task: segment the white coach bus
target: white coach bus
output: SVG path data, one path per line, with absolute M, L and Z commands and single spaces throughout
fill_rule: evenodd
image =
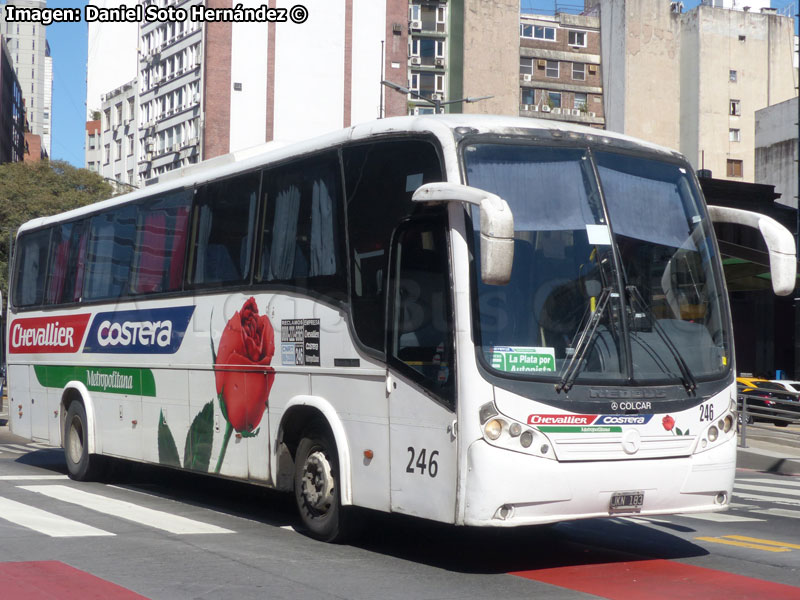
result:
M 199 168 L 191 175 L 20 227 L 14 252 L 7 335 L 10 424 L 15 434 L 64 447 L 69 474 L 78 481 L 98 477 L 107 457 L 154 463 L 258 483 L 294 492 L 303 523 L 313 537 L 335 542 L 348 534 L 353 506 L 406 514 L 458 525 L 505 527 L 631 513 L 650 515 L 727 508 L 735 470 L 736 393 L 729 305 L 711 219 L 760 227 L 770 252 L 775 293 L 789 294 L 794 284 L 794 247 L 791 235 L 775 222 L 752 213 L 706 206 L 688 161 L 675 152 L 608 132 L 528 119 L 455 115 L 381 120 L 214 168 Z

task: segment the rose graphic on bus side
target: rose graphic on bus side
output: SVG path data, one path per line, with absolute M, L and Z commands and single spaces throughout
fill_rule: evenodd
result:
M 216 355 L 215 366 L 216 390 L 223 406 L 226 418 L 234 430 L 240 433 L 252 433 L 260 422 L 267 404 L 269 394 L 274 378 L 274 372 L 270 366 L 274 351 L 274 330 L 267 316 L 259 315 L 255 299 L 251 297 L 244 304 L 241 310 L 236 312 L 228 322 L 222 334 Z
M 224 328 L 216 353 L 212 344 L 217 396 L 221 410 L 226 421 L 226 428 L 215 472 L 219 474 L 230 437 L 234 430 L 243 437 L 255 437 L 258 433 L 258 427 L 267 406 L 269 394 L 275 375 L 270 365 L 274 352 L 274 330 L 267 316 L 259 314 L 255 299 L 251 296 L 228 322 Z

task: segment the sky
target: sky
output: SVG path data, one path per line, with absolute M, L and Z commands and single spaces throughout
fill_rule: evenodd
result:
M 77 167 L 84 167 L 85 120 L 87 115 L 86 100 L 86 74 L 88 26 L 84 21 L 80 23 L 58 23 L 48 26 L 47 35 L 54 66 L 51 158 L 66 161 Z M 523 12 L 552 12 L 557 4 L 568 8 L 583 5 L 579 0 L 569 0 L 565 2 L 556 2 L 552 0 L 521 0 Z M 59 8 L 83 7 L 88 3 L 71 0 L 48 0 L 48 7 Z M 772 5 L 779 9 L 791 4 L 793 0 L 773 0 Z M 699 4 L 698 0 L 684 0 L 685 11 Z

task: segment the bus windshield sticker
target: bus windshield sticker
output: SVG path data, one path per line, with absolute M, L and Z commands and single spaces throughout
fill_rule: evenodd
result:
M 407 175 L 406 180 L 406 192 L 413 192 L 417 190 L 423 183 L 423 173 L 416 173 Z
M 607 225 L 587 224 L 586 227 L 589 245 L 611 245 L 611 240 L 609 230 Z
M 493 347 L 492 352 L 491 366 L 497 370 L 507 372 L 555 372 L 555 352 L 553 347 Z
M 320 319 L 292 319 L 281 321 L 281 365 L 286 366 L 320 366 Z

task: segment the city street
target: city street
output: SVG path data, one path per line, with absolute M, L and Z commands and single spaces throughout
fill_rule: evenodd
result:
M 738 470 L 732 510 L 724 514 L 594 520 L 519 530 L 464 530 L 411 519 L 365 514 L 369 524 L 363 538 L 353 545 L 337 546 L 318 543 L 295 531 L 296 520 L 291 497 L 244 484 L 139 466 L 118 472 L 111 483 L 77 483 L 66 478 L 62 450 L 15 438 L 4 425 L 0 431 L 0 566 L 6 598 L 102 598 L 106 599 L 253 598 L 639 598 L 798 598 L 800 566 L 800 478 Z

